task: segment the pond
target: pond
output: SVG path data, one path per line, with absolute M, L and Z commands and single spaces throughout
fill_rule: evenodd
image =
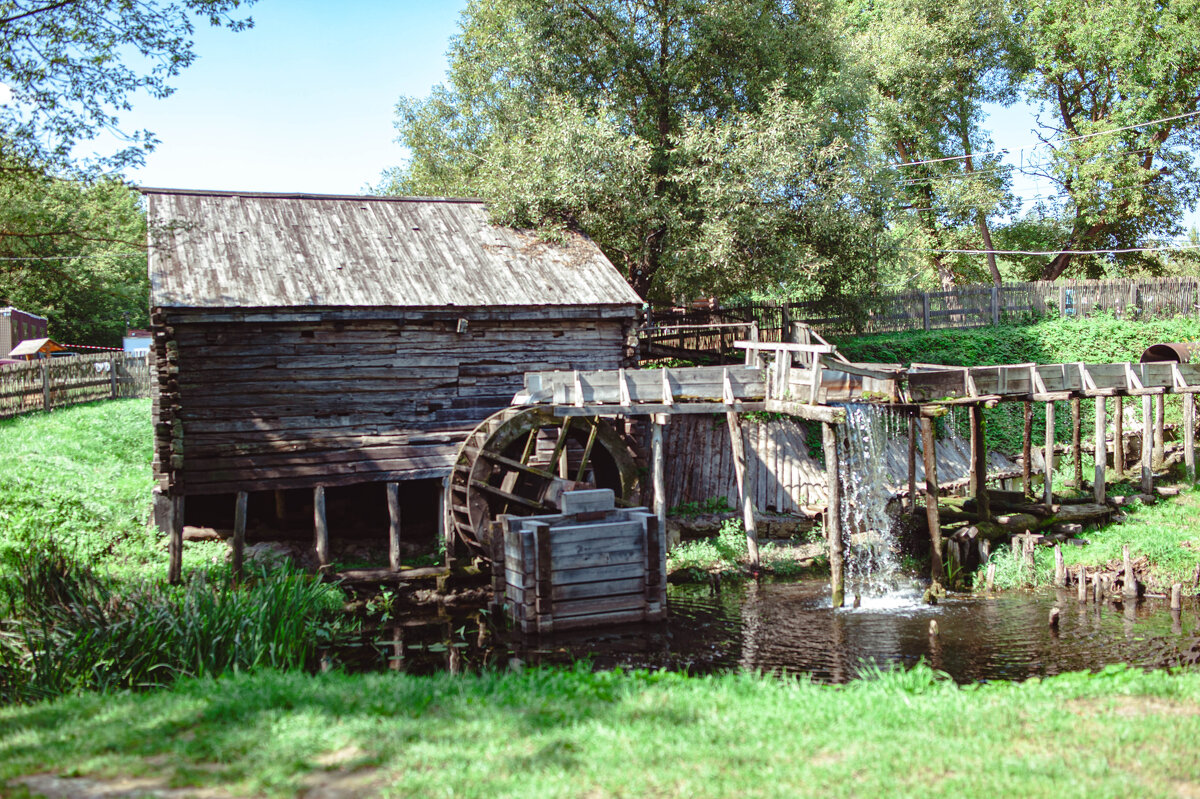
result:
M 735 669 L 811 674 L 818 680 L 841 683 L 856 676 L 862 663 L 909 666 L 922 659 L 961 683 L 1051 675 L 1121 662 L 1155 667 L 1196 646 L 1200 621 L 1195 604 L 1186 604 L 1182 613 L 1171 613 L 1165 599 L 1150 598 L 1134 602 L 1078 603 L 1072 592 L 1013 593 L 995 596 L 953 595 L 934 606 L 922 604 L 918 586 L 863 600 L 861 608 L 831 609 L 827 582 L 815 580 L 791 583 L 750 583 L 714 591 L 706 586 L 671 586 L 668 621 L 652 625 L 629 625 L 522 641 L 519 635 L 495 630 L 484 612 L 469 608 L 438 616 L 407 616 L 372 628 L 358 640 L 345 643 L 327 654 L 350 670 L 394 669 L 417 673 L 505 668 L 523 664 L 564 664 L 585 658 L 598 667 L 662 668 L 698 673 Z M 1062 609 L 1057 631 L 1047 621 L 1052 607 Z M 930 621 L 937 621 L 939 635 L 929 635 Z

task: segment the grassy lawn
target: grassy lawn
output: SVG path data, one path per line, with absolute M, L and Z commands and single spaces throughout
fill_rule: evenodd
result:
M 1134 787 L 1141 797 L 1194 796 L 1200 791 L 1200 673 L 1143 673 L 1116 667 L 1097 675 L 1068 674 L 1041 681 L 959 688 L 920 668 L 838 688 L 797 680 L 745 674 L 693 679 L 675 675 L 540 671 L 473 677 L 267 673 L 179 683 L 174 689 L 145 694 L 85 695 L 34 706 L 0 710 L 0 780 L 40 772 L 108 778 L 148 778 L 160 787 L 198 786 L 239 795 L 289 796 L 323 786 L 353 786 L 353 794 L 466 797 L 721 797 L 740 796 L 1087 797 L 1124 795 Z
M 0 569 L 4 568 L 5 554 L 35 542 L 51 540 L 77 560 L 120 579 L 160 578 L 166 571 L 165 539 L 149 527 L 151 504 L 152 425 L 149 399 L 97 402 L 0 421 Z M 195 542 L 184 548 L 185 571 L 223 569 L 226 548 L 218 542 Z

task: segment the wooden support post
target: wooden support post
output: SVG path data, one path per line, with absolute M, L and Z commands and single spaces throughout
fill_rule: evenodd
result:
M 989 495 L 987 484 L 987 451 L 982 406 L 973 405 L 969 407 L 972 473 L 970 479 L 972 495 L 976 498 L 978 513 L 982 521 L 986 521 L 991 519 Z
M 665 478 L 664 425 L 669 417 L 669 414 L 654 414 L 651 428 L 651 457 L 653 500 L 653 509 L 658 522 L 659 528 L 665 536 L 667 528 L 667 504 Z M 732 436 L 733 430 L 731 426 L 730 431 Z
M 1043 498 L 1046 505 L 1052 504 L 1053 495 L 1052 487 L 1054 467 L 1055 437 L 1055 403 L 1049 400 L 1046 404 L 1045 416 L 1046 414 L 1044 452 L 1044 459 L 1045 463 L 1044 476 Z
M 843 532 L 841 528 L 841 497 L 838 453 L 835 428 L 827 423 L 822 423 L 823 445 L 826 469 L 827 502 L 825 514 L 825 524 L 831 574 L 831 585 L 832 607 L 837 608 L 844 606 L 844 547 Z
M 1081 489 L 1083 485 L 1082 456 L 1081 427 L 1081 401 L 1078 397 L 1071 399 L 1072 446 L 1073 468 L 1074 466 L 1073 484 L 1076 489 Z
M 244 577 L 244 554 L 247 519 L 248 493 L 244 491 L 239 491 L 236 496 L 234 526 L 233 535 L 231 543 L 232 549 L 232 569 L 235 583 L 240 584 Z
M 1183 409 L 1184 439 L 1184 461 L 1188 483 L 1194 483 L 1196 479 L 1195 448 L 1195 396 L 1192 392 L 1182 393 Z
M 1095 398 L 1094 447 L 1094 457 L 1095 461 L 1093 494 L 1096 504 L 1104 504 L 1106 497 L 1106 482 L 1105 477 L 1107 454 L 1106 398 L 1102 396 Z
M 932 419 L 923 417 L 920 421 L 922 436 L 923 457 L 926 480 L 926 509 L 931 547 L 931 579 L 944 584 L 944 573 L 941 546 L 941 535 L 938 505 L 939 490 L 937 480 L 936 447 Z
M 182 558 L 184 515 L 184 497 L 167 493 L 156 493 L 154 497 L 155 507 L 155 516 L 160 530 L 168 535 L 168 582 L 173 585 L 181 584 L 182 580 Z
M 1123 595 L 1127 598 L 1135 598 L 1137 595 L 1137 588 L 1136 579 L 1132 565 L 1128 545 L 1123 545 Z
M 1141 493 L 1153 494 L 1152 452 L 1153 442 L 1153 403 L 1151 395 L 1144 395 L 1142 399 L 1143 403 L 1142 413 L 1143 417 L 1141 475 Z
M 319 566 L 323 568 L 329 564 L 329 547 L 326 511 L 325 486 L 316 486 L 314 490 L 314 518 L 315 540 L 315 551 Z
M 1023 429 L 1022 458 L 1022 483 L 1023 491 L 1026 496 L 1032 497 L 1031 471 L 1032 457 L 1032 433 L 1033 403 L 1026 400 L 1023 404 L 1023 418 L 1024 422 Z
M 395 482 L 389 482 L 385 484 L 386 498 L 389 516 L 389 567 L 393 572 L 401 570 L 401 508 L 399 496 L 399 484 Z
M 736 481 L 742 513 L 751 567 L 757 571 L 760 565 L 753 500 L 753 494 L 749 486 L 746 465 L 746 457 L 740 417 L 736 411 L 731 410 L 726 413 L 733 454 Z
M 1165 440 L 1164 435 L 1165 413 L 1165 394 L 1161 394 L 1154 397 L 1155 415 L 1153 438 L 1152 467 L 1156 469 L 1161 469 L 1165 459 Z
M 1063 588 L 1066 584 L 1066 569 L 1060 544 L 1056 543 L 1053 548 L 1055 569 L 1054 576 L 1054 586 Z
M 1123 480 L 1125 467 L 1124 454 L 1124 434 L 1123 430 L 1124 412 L 1124 400 L 1123 396 L 1117 396 L 1115 400 L 1114 419 L 1114 430 L 1113 443 L 1114 453 L 1113 458 L 1114 480 Z
M 909 511 L 915 510 L 917 497 L 916 478 L 917 426 L 917 418 L 911 415 L 908 419 L 908 479 Z
M 1175 583 L 1171 585 L 1170 594 L 1170 609 L 1173 611 L 1180 611 L 1182 608 L 1182 583 Z
M 1087 599 L 1087 581 L 1085 568 L 1082 564 L 1078 566 L 1077 575 L 1077 600 L 1081 603 L 1086 603 Z
M 286 507 L 286 491 L 278 489 L 274 491 L 275 518 L 277 522 L 285 522 L 287 518 Z

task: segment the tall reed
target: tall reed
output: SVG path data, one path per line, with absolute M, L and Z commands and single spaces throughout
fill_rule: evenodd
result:
M 200 578 L 178 588 L 147 582 L 120 590 L 53 549 L 30 551 L 11 558 L 2 593 L 8 596 L 10 617 L 0 624 L 0 701 L 25 701 L 84 690 L 108 690 L 162 686 L 182 676 L 211 676 L 260 668 L 301 669 L 314 667 L 317 650 L 339 628 L 340 589 L 292 569 L 260 570 L 241 588 Z

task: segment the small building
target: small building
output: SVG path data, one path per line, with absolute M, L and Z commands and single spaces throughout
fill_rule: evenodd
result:
M 8 357 L 11 359 L 29 361 L 52 357 L 58 353 L 71 354 L 67 349 L 48 338 L 26 339 L 10 351 Z
M 152 331 L 132 328 L 128 329 L 123 339 L 123 352 L 133 354 L 148 354 L 153 344 L 153 336 Z
M 48 329 L 48 322 L 46 318 L 11 307 L 0 308 L 0 356 L 8 355 L 15 347 L 25 340 L 42 338 L 46 337 Z
M 306 492 L 308 509 L 316 490 L 368 484 L 380 490 L 355 500 L 384 508 L 383 484 L 430 481 L 399 492 L 413 504 L 436 503 L 458 446 L 475 425 L 513 400 L 527 371 L 632 367 L 636 364 L 636 327 L 641 300 L 592 241 L 576 234 L 558 243 L 490 224 L 482 201 L 460 199 L 328 196 L 145 189 L 151 232 L 149 258 L 153 351 L 158 382 L 154 471 L 163 497 L 211 498 L 232 513 L 235 492 Z M 171 504 L 192 517 L 208 501 Z

